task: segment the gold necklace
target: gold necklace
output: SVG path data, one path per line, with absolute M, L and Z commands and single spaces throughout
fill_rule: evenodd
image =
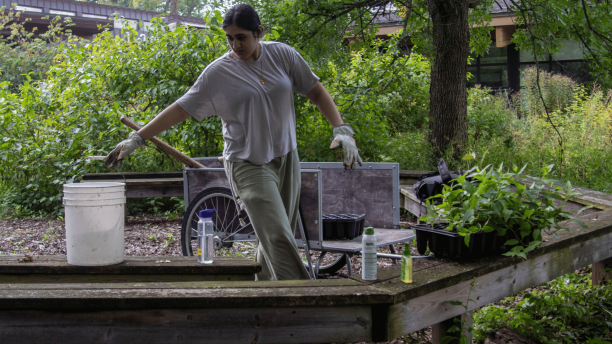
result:
M 261 70 L 259 78 L 262 85 L 265 85 L 265 83 L 263 79 L 263 64 L 262 51 L 260 51 L 260 55 L 259 58 L 262 59 L 261 62 Z M 257 76 L 256 72 L 248 65 L 247 61 L 244 61 L 248 68 Z

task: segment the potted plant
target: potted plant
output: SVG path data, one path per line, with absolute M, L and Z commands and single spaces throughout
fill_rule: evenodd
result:
M 474 167 L 465 174 L 455 179 L 453 185 L 445 185 L 441 194 L 432 197 L 442 202 L 434 205 L 429 198 L 426 203 L 428 214 L 420 218 L 427 226 L 413 226 L 417 235 L 417 244 L 423 252 L 427 244 L 434 253 L 458 259 L 476 258 L 497 253 L 526 258 L 526 253 L 541 245 L 543 232 L 555 236 L 557 231 L 563 229 L 568 230 L 563 222 L 570 219 L 585 227 L 584 223 L 573 218 L 577 212 L 569 212 L 562 209 L 567 201 L 580 194 L 574 192 L 569 181 L 563 186 L 555 186 L 555 180 L 547 178 L 553 165 L 542 168 L 542 177 L 522 175 L 526 165 L 519 172 L 515 166 L 512 172 L 504 172 L 502 163 L 497 170 L 488 166 L 483 169 Z M 558 205 L 552 203 L 556 200 L 560 201 Z

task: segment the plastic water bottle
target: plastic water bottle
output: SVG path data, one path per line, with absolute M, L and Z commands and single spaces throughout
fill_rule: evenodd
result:
M 213 240 L 214 230 L 214 226 L 212 220 L 212 216 L 215 210 L 213 209 L 207 209 L 199 212 L 199 219 L 197 228 L 198 234 L 198 241 L 197 249 L 198 263 L 209 264 L 213 262 L 214 253 Z
M 405 283 L 412 283 L 412 262 L 411 251 L 408 243 L 404 243 L 404 249 L 402 254 L 401 265 L 401 280 Z
M 377 252 L 376 239 L 373 227 L 369 227 L 365 229 L 364 235 L 362 239 L 362 279 L 370 281 L 377 279 Z

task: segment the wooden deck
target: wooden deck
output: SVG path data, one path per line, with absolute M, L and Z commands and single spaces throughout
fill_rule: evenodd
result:
M 0 284 L 11 284 L 24 285 L 54 283 L 112 283 L 135 282 L 224 281 L 253 280 L 256 273 L 261 271 L 261 265 L 249 259 L 219 257 L 211 264 L 199 264 L 194 257 L 158 256 L 128 257 L 120 264 L 101 266 L 77 266 L 68 264 L 65 256 L 32 256 L 24 261 L 23 257 L 17 256 L 0 256 Z
M 10 268 L 0 272 L 0 338 L 7 343 L 51 342 L 56 343 L 172 343 L 339 343 L 390 340 L 434 324 L 434 335 L 447 320 L 464 313 L 463 307 L 450 305 L 446 301 L 459 301 L 475 309 L 593 263 L 605 261 L 612 256 L 612 196 L 585 189 L 583 195 L 573 201 L 571 206 L 594 205 L 581 219 L 588 225 L 587 229 L 570 223 L 570 232 L 558 232 L 559 238 L 548 237 L 541 247 L 527 254 L 528 260 L 498 256 L 460 263 L 426 257 L 427 264 L 415 263 L 414 284 L 401 283 L 399 266 L 378 270 L 378 281 L 366 282 L 357 276 L 347 279 L 262 282 L 231 280 L 200 280 L 197 274 L 174 274 L 174 269 L 159 263 L 158 272 L 141 274 L 119 268 L 113 272 L 101 267 L 95 275 L 87 268 L 65 268 L 62 281 L 43 276 L 29 277 L 15 261 L 18 257 L 11 257 Z M 411 184 L 422 171 L 401 171 L 402 206 L 414 206 Z M 149 266 L 152 260 L 166 260 L 162 257 L 147 257 Z M 44 258 L 38 257 L 38 263 L 44 264 Z
M 399 266 L 379 270 L 379 281 L 365 282 L 357 276 L 350 279 L 334 280 L 261 282 L 235 281 L 190 281 L 83 283 L 0 283 L 0 338 L 9 343 L 49 342 L 74 343 L 166 343 L 176 341 L 187 343 L 335 343 L 370 341 L 386 341 L 456 316 L 464 312 L 462 307 L 449 305 L 444 301 L 458 301 L 466 303 L 472 280 L 476 279 L 476 286 L 469 297 L 476 302 L 468 304 L 471 310 L 585 266 L 612 257 L 612 209 L 582 217 L 588 228 L 571 225 L 571 232 L 559 232 L 559 239 L 549 238 L 540 248 L 528 253 L 528 260 L 499 256 L 461 264 L 440 260 L 414 271 L 414 284 L 405 284 L 399 280 Z

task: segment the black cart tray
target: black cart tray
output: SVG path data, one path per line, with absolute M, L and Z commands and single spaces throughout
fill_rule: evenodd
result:
M 417 241 L 417 249 L 420 254 L 425 254 L 428 247 L 436 256 L 456 260 L 463 260 L 476 259 L 503 253 L 507 249 L 503 246 L 507 239 L 507 236 L 498 236 L 496 231 L 487 233 L 483 232 L 471 234 L 469 247 L 465 245 L 463 236 L 454 231 L 450 231 L 441 228 L 432 228 L 428 225 L 413 225 L 412 228 L 415 232 Z
M 353 239 L 362 235 L 364 231 L 365 214 L 322 214 L 323 224 L 323 236 L 325 240 L 348 239 L 348 240 Z

